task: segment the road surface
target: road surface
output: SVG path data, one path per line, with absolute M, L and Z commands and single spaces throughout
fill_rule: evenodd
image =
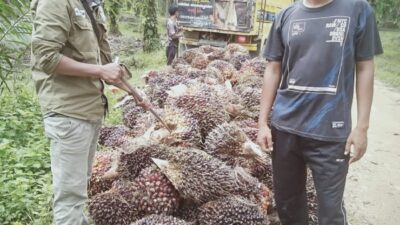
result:
M 375 86 L 375 91 L 370 124 L 367 154 L 358 162 L 350 166 L 350 170 L 348 176 L 345 197 L 349 221 L 353 225 L 400 225 L 400 93 L 386 86 L 377 80 Z M 356 121 L 356 102 L 353 103 L 353 120 Z

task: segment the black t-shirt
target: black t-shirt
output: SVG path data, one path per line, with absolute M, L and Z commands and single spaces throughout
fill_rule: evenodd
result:
M 354 85 L 355 62 L 372 59 L 375 55 L 383 52 L 373 10 L 365 0 L 335 0 L 326 5 L 318 8 L 308 8 L 303 5 L 302 1 L 298 1 L 278 14 L 270 32 L 264 54 L 265 59 L 273 61 L 282 61 L 282 81 L 274 105 L 272 116 L 272 124 L 278 129 L 303 136 L 326 141 L 345 141 L 351 130 L 351 109 Z

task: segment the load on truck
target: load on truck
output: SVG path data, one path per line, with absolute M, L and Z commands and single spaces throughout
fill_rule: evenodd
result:
M 179 53 L 187 49 L 204 45 L 209 45 L 219 47 L 224 47 L 230 43 L 236 43 L 241 45 L 248 49 L 253 56 L 259 55 L 263 47 L 276 14 L 282 9 L 293 3 L 293 0 L 176 0 L 175 3 L 179 8 L 178 27 L 184 31 L 184 36 L 180 38 Z

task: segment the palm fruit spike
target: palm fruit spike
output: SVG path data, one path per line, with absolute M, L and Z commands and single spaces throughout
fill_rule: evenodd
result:
M 174 105 L 179 108 L 184 110 L 189 113 L 198 120 L 201 132 L 203 140 L 211 130 L 219 124 L 229 120 L 229 116 L 224 109 L 224 105 L 215 98 L 210 98 L 206 96 L 202 95 L 184 95 L 179 97 L 175 99 Z
M 139 220 L 132 224 L 133 225 L 189 225 L 189 223 L 174 217 L 165 215 L 150 215 Z
M 192 115 L 188 112 L 184 110 L 177 108 L 172 107 L 168 105 L 164 108 L 163 113 L 163 119 L 172 132 L 168 133 L 163 131 L 159 138 L 156 136 L 157 132 L 152 133 L 152 140 L 158 143 L 164 144 L 170 146 L 180 146 L 193 147 L 201 145 L 201 132 L 198 120 Z M 159 131 L 167 130 L 160 125 L 158 128 L 160 128 Z
M 225 48 L 225 51 L 224 60 L 229 61 L 234 55 L 238 53 L 249 54 L 249 51 L 244 47 L 240 45 L 235 43 L 230 43 L 232 44 L 228 44 Z
M 257 161 L 263 163 L 263 164 L 267 162 L 268 155 L 263 152 L 256 144 L 251 141 L 241 129 L 234 123 L 224 123 L 219 125 L 210 132 L 207 137 L 204 144 L 204 150 L 211 155 L 216 157 L 225 162 L 229 165 L 234 166 L 241 166 L 245 168 L 247 167 L 240 162 L 242 161 L 247 162 L 245 161 L 253 162 Z
M 221 197 L 233 194 L 250 195 L 257 193 L 259 185 L 258 180 L 247 173 L 241 168 L 231 168 L 221 161 L 200 150 L 190 149 L 177 149 L 170 160 L 152 159 L 155 163 L 173 184 L 180 193 L 182 198 L 193 201 L 197 203 L 203 203 L 208 201 L 217 199 Z
M 108 147 L 112 147 L 112 148 L 116 147 L 120 147 L 124 144 L 126 140 L 135 136 L 134 132 L 133 132 L 125 126 L 121 125 L 116 125 L 112 126 L 102 127 L 100 131 L 99 140 L 99 144 Z
M 218 200 L 209 202 L 200 207 L 200 212 L 198 216 L 199 225 L 229 225 L 233 224 L 238 225 L 263 225 L 267 223 L 267 218 L 262 212 L 258 205 L 243 198 L 235 196 L 232 196 L 224 198 Z
M 117 170 L 121 177 L 125 179 L 133 181 L 139 174 L 142 170 L 153 164 L 152 157 L 157 157 L 163 159 L 167 159 L 168 151 L 166 147 L 161 145 L 155 145 L 149 144 L 147 145 L 140 145 L 134 148 L 130 147 L 128 148 L 124 148 L 119 157 L 118 167 Z
M 247 53 L 240 53 L 240 52 L 235 54 L 230 58 L 229 62 L 238 70 L 240 70 L 243 64 L 247 62 L 250 58 L 250 55 Z
M 264 75 L 267 63 L 267 62 L 265 59 L 261 58 L 255 58 L 250 61 L 245 63 L 242 67 L 240 71 L 241 76 L 256 76 L 263 77 Z
M 137 202 L 135 203 L 141 215 L 161 214 L 165 214 L 170 215 L 176 212 L 179 206 L 180 202 L 180 198 L 178 193 L 174 187 L 168 179 L 156 168 L 150 167 L 144 169 L 135 180 L 137 187 L 141 194 L 136 200 Z
M 112 152 L 97 152 L 93 164 L 88 194 L 90 196 L 95 196 L 95 195 L 106 191 L 110 189 L 114 181 L 118 178 L 118 174 L 112 175 L 116 166 L 117 162 L 117 158 L 116 153 Z
M 233 65 L 225 61 L 221 60 L 215 60 L 209 64 L 207 68 L 211 67 L 215 68 L 221 73 L 225 80 L 231 80 L 232 82 L 236 82 L 238 79 L 238 72 Z
M 106 192 L 99 194 L 91 198 L 89 202 L 89 213 L 96 225 L 130 225 L 137 217 L 135 211 L 129 203 L 116 191 L 111 190 Z

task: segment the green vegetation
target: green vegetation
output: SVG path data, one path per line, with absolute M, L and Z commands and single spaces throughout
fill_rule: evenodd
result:
M 50 160 L 49 155 L 48 142 L 44 134 L 40 110 L 36 98 L 33 93 L 31 88 L 27 88 L 22 82 L 13 87 L 15 94 L 8 92 L 3 93 L 0 100 L 0 169 L 1 173 L 0 180 L 0 224 L 8 225 L 9 224 L 51 224 L 51 219 L 50 211 L 51 209 L 51 191 Z
M 380 33 L 383 46 L 384 50 L 384 54 L 379 56 L 375 58 L 376 72 L 376 77 L 381 80 L 387 84 L 400 90 L 400 63 L 399 65 L 400 57 L 400 30 L 392 30 L 390 31 L 381 31 Z
M 400 1 L 398 0 L 369 0 L 375 11 L 378 22 L 381 27 L 394 28 L 400 28 Z
M 0 225 L 46 225 L 51 224 L 51 181 L 49 148 L 47 139 L 44 134 L 41 112 L 32 85 L 29 68 L 29 47 L 31 28 L 28 6 L 30 1 L 10 0 L 0 1 L 0 163 Z M 377 72 L 377 78 L 395 87 L 400 87 L 400 31 L 381 31 L 385 54 L 376 58 Z M 114 56 L 119 55 L 121 62 L 128 65 L 133 75 L 131 82 L 136 85 L 143 85 L 141 77 L 149 70 L 159 68 L 165 65 L 165 50 L 161 48 L 149 53 L 144 53 L 140 47 L 132 52 L 125 51 L 113 52 Z M 121 20 L 118 27 L 124 39 L 142 39 L 144 30 L 144 19 L 140 17 L 141 13 L 136 0 L 126 0 L 121 9 Z M 115 124 L 121 122 L 121 110 L 111 108 L 125 93 L 121 92 L 113 93 L 108 88 L 106 92 L 110 101 L 110 113 L 106 120 L 106 124 Z M 158 34 L 165 34 L 165 18 L 159 18 L 157 24 Z M 377 18 L 383 21 L 379 24 L 385 24 L 384 8 L 377 8 Z M 157 11 L 162 16 L 164 12 L 165 1 L 158 0 Z M 398 24 L 400 16 L 386 16 L 395 20 L 394 24 Z M 126 49 L 132 48 L 129 41 Z M 392 7 L 398 10 L 400 7 Z M 389 2 L 389 0 L 378 3 Z M 391 0 L 397 4 L 396 0 Z

